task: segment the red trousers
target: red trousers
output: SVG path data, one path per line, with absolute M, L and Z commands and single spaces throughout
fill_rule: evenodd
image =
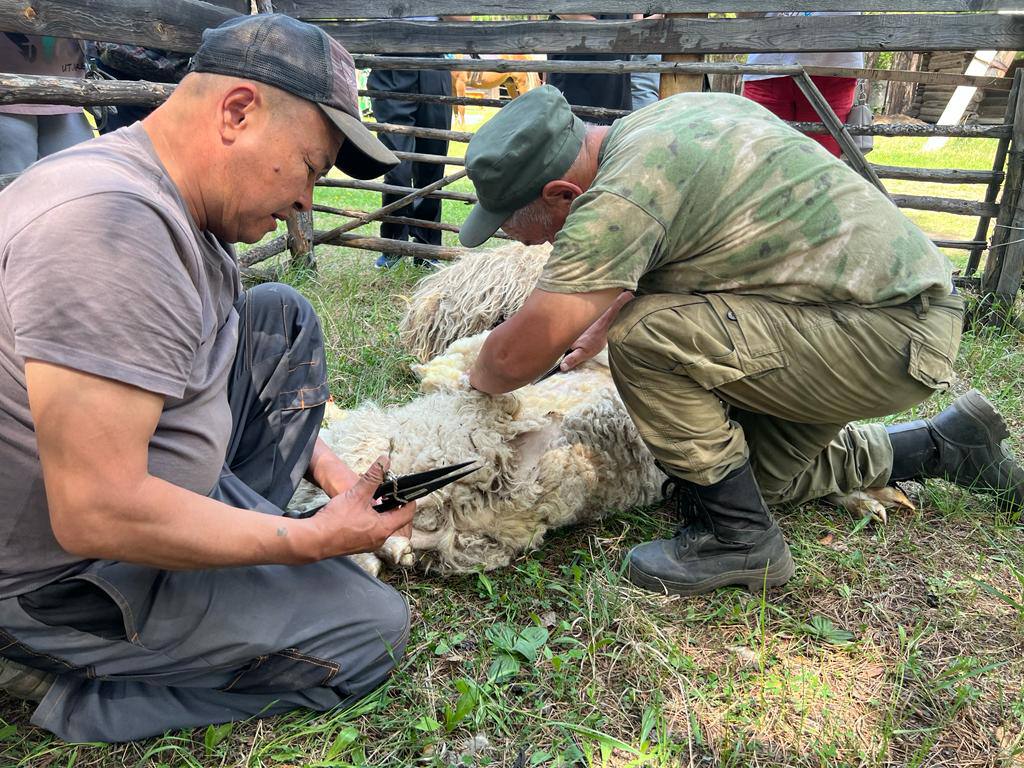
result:
M 791 77 L 778 77 L 744 82 L 742 95 L 757 102 L 782 119 L 790 121 L 821 122 L 820 118 Z M 811 77 L 841 122 L 845 123 L 853 105 L 857 81 L 855 78 L 833 77 Z M 822 134 L 807 134 L 838 157 L 841 153 L 839 145 L 828 133 Z

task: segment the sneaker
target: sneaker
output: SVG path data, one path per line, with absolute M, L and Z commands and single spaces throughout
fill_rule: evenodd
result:
M 418 257 L 414 259 L 414 265 L 421 268 L 429 270 L 437 269 L 441 266 L 441 262 L 439 260 L 430 258 L 420 258 Z
M 381 254 L 376 260 L 374 264 L 375 268 L 380 269 L 389 269 L 395 266 L 402 258 L 398 256 L 390 256 L 386 254 Z
M 0 657 L 0 689 L 15 698 L 36 702 L 41 701 L 51 687 L 56 678 L 56 674 L 35 669 L 6 658 Z

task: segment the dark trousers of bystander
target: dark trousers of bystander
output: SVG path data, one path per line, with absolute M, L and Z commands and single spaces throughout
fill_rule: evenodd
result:
M 379 122 L 406 126 L 450 130 L 452 117 L 451 104 L 417 102 L 386 99 L 372 99 L 374 118 Z M 372 70 L 368 78 L 367 89 L 438 96 L 452 96 L 451 74 L 447 71 L 427 70 Z M 385 183 L 406 187 L 422 188 L 442 178 L 444 171 L 444 164 L 404 161 L 387 173 L 384 179 Z M 380 138 L 391 150 L 445 156 L 448 150 L 448 140 L 423 138 L 401 134 L 381 133 Z M 381 236 L 390 239 L 437 245 L 441 245 L 443 233 L 439 230 L 402 224 L 382 223 L 380 229 Z M 424 197 L 392 214 L 433 222 L 441 222 L 441 199 Z M 382 205 L 388 205 L 405 195 L 386 193 L 382 195 Z

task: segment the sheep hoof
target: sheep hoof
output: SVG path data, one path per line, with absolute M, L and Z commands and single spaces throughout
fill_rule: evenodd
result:
M 378 577 L 382 568 L 382 563 L 380 559 L 372 553 L 358 553 L 349 556 L 360 568 L 369 574 L 374 577 Z
M 898 508 L 913 510 L 917 509 L 909 498 L 899 489 L 895 487 L 881 487 L 858 490 L 847 494 L 833 494 L 828 497 L 827 501 L 857 516 L 870 519 L 881 524 L 887 524 L 887 510 Z
M 415 557 L 412 548 L 410 539 L 403 536 L 393 535 L 388 538 L 381 547 L 377 550 L 376 555 L 393 567 L 401 565 L 413 565 Z

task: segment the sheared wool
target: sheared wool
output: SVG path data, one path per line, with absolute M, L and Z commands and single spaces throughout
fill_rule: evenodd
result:
M 510 244 L 495 248 L 467 251 L 449 266 L 443 267 L 421 281 L 410 298 L 408 308 L 400 324 L 400 344 L 422 363 L 439 355 L 454 341 L 491 329 L 519 310 L 534 287 L 551 251 L 550 245 L 529 246 Z

